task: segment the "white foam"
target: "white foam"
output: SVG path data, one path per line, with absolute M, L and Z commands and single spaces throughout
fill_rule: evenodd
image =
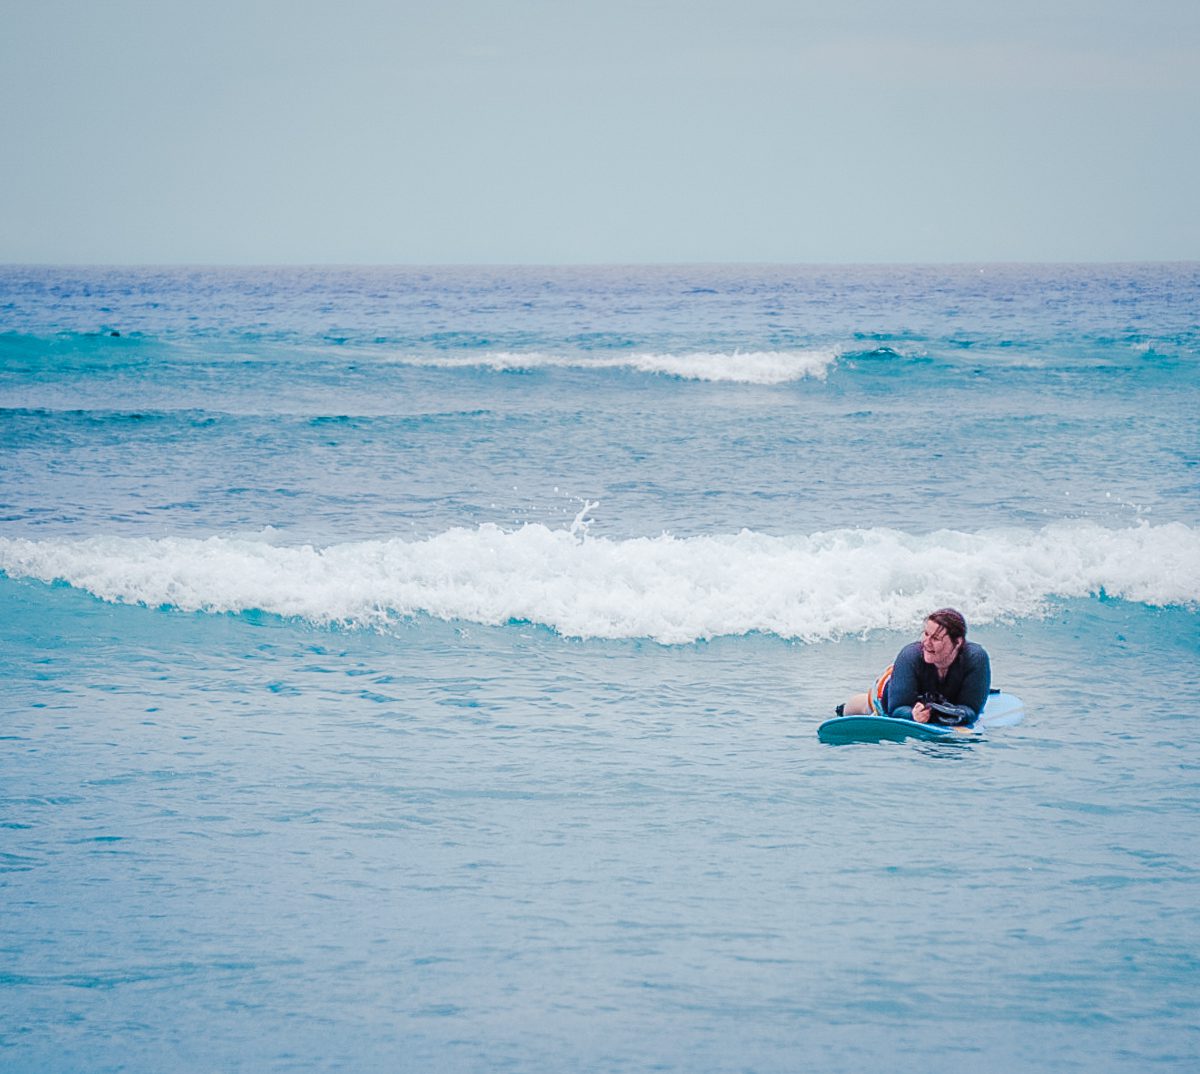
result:
M 438 368 L 479 368 L 497 371 L 531 371 L 554 368 L 588 370 L 619 369 L 699 381 L 773 385 L 809 378 L 824 379 L 841 352 L 835 348 L 796 351 L 690 352 L 680 354 L 643 352 L 614 355 L 566 355 L 536 352 L 485 352 L 473 355 L 435 356 L 405 356 L 396 360 L 402 364 Z
M 261 538 L 137 538 L 103 536 L 81 539 L 0 539 L 0 569 L 11 577 L 68 583 L 107 601 L 219 613 L 258 610 L 324 625 L 384 627 L 395 619 L 419 615 L 486 624 L 529 621 L 581 638 L 650 638 L 668 644 L 757 631 L 810 641 L 882 628 L 908 628 L 931 608 L 949 604 L 961 607 L 973 624 L 1042 613 L 1050 600 L 1099 594 L 1152 605 L 1194 605 L 1200 601 L 1200 531 L 1180 523 L 1112 530 L 1087 523 L 1058 523 L 1036 531 L 940 532 L 920 537 L 889 529 L 839 530 L 804 536 L 769 536 L 748 531 L 713 536 L 612 539 L 586 536 L 584 510 L 571 530 L 553 530 L 537 524 L 510 531 L 488 524 L 474 529 L 454 528 L 428 539 L 359 541 L 323 547 L 285 546 Z

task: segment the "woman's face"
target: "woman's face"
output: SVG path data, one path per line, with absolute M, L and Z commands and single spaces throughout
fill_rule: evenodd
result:
M 957 644 L 951 640 L 944 627 L 932 620 L 925 620 L 922 641 L 922 648 L 924 660 L 928 663 L 941 667 L 947 666 L 952 662 L 957 651 Z

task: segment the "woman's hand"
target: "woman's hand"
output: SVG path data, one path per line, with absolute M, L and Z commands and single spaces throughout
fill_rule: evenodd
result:
M 918 701 L 912 706 L 912 719 L 917 722 L 922 723 L 926 723 L 930 721 L 931 717 L 931 710 L 925 705 Z

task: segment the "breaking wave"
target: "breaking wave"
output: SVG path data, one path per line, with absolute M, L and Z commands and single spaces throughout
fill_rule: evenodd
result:
M 451 529 L 426 539 L 361 540 L 322 547 L 284 546 L 260 537 L 0 539 L 0 569 L 11 578 L 69 584 L 110 602 L 213 613 L 264 612 L 324 626 L 344 625 L 379 629 L 416 615 L 483 624 L 532 622 L 578 638 L 649 638 L 669 645 L 756 631 L 810 642 L 878 629 L 908 627 L 930 608 L 954 603 L 975 623 L 1043 614 L 1055 600 L 1099 595 L 1157 606 L 1200 603 L 1200 531 L 1182 523 L 1111 530 L 1089 523 L 1056 523 L 1039 530 L 943 531 L 917 536 L 890 529 L 844 529 L 799 536 L 773 536 L 748 531 L 719 535 L 615 539 L 589 536 L 578 522 L 568 530 L 534 524 L 511 530 L 492 525 Z
M 824 379 L 842 352 L 836 348 L 806 350 L 663 353 L 640 352 L 615 355 L 569 355 L 539 352 L 490 351 L 476 354 L 427 356 L 406 356 L 395 360 L 401 364 L 433 368 L 460 369 L 476 368 L 499 372 L 526 372 L 547 369 L 622 370 L 698 381 L 772 385 L 810 378 Z

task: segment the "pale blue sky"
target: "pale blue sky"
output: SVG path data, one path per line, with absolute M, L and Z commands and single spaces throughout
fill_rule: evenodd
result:
M 510 263 L 701 261 L 835 262 L 1194 259 L 1200 257 L 1200 4 L 1193 0 L 996 0 L 828 0 L 429 0 L 291 0 L 0 0 L 0 262 L 82 263 Z

